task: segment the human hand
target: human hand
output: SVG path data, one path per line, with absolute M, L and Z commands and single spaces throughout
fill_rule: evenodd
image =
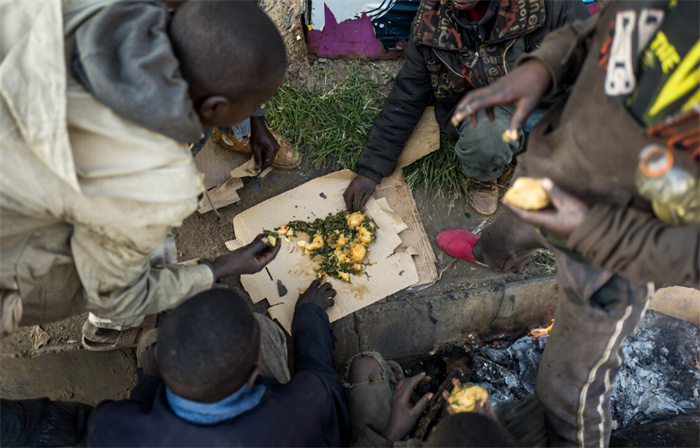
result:
M 546 178 L 542 180 L 542 186 L 549 196 L 554 209 L 546 209 L 534 211 L 530 211 L 522 209 L 511 204 L 507 199 L 502 202 L 512 211 L 523 220 L 535 226 L 539 226 L 546 231 L 557 236 L 567 239 L 573 232 L 585 219 L 590 209 L 589 206 L 577 198 L 567 193 L 555 186 L 551 179 Z
M 216 280 L 235 275 L 250 274 L 256 273 L 261 270 L 275 258 L 281 247 L 281 241 L 273 247 L 267 245 L 268 239 L 262 234 L 258 234 L 251 244 L 240 248 L 229 254 L 218 257 L 210 263 L 214 270 Z
M 312 282 L 308 288 L 298 299 L 295 308 L 306 303 L 311 303 L 321 307 L 324 311 L 335 304 L 333 298 L 337 294 L 330 283 L 322 283 L 317 279 Z
M 480 413 L 484 415 L 492 418 L 498 421 L 498 419 L 490 404 L 488 400 L 485 401 L 480 399 L 476 401 L 473 412 Z M 457 413 L 449 404 L 450 392 L 445 390 L 442 394 L 442 398 L 447 402 L 446 411 L 449 415 L 453 415 Z M 454 378 L 451 381 L 454 388 L 462 388 L 462 383 L 458 379 Z
M 452 124 L 459 129 L 458 125 L 465 119 L 470 119 L 472 128 L 478 124 L 477 111 L 484 109 L 489 119 L 494 120 L 493 106 L 510 104 L 515 105 L 516 109 L 511 119 L 509 130 L 515 130 L 520 129 L 529 116 L 549 89 L 552 83 L 552 79 L 548 69 L 543 63 L 535 59 L 531 59 L 522 64 L 509 74 L 488 87 L 472 90 L 460 101 L 452 118 Z
M 346 189 L 343 195 L 346 204 L 346 208 L 350 211 L 357 211 L 363 209 L 378 184 L 374 180 L 362 175 L 357 175 Z
M 411 431 L 419 418 L 433 397 L 433 393 L 428 393 L 422 396 L 415 405 L 411 405 L 409 400 L 415 389 L 420 383 L 426 383 L 430 381 L 430 377 L 423 372 L 419 374 L 402 380 L 396 386 L 392 400 L 389 422 L 384 433 L 385 438 L 393 442 L 399 441 Z
M 255 164 L 255 168 L 261 171 L 272 165 L 280 148 L 279 144 L 266 125 L 264 117 L 259 117 L 250 117 L 251 131 L 249 142 L 251 150 L 253 154 Z

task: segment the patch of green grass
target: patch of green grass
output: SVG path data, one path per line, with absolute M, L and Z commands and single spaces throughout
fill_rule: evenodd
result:
M 368 75 L 367 70 L 359 62 L 348 67 L 348 75 L 339 81 L 329 81 L 329 74 L 325 73 L 317 78 L 315 88 L 310 93 L 294 86 L 286 79 L 274 97 L 267 104 L 267 120 L 271 127 L 288 139 L 307 159 L 308 163 L 317 168 L 345 168 L 354 169 L 372 126 L 379 114 L 384 97 L 379 92 L 374 82 Z
M 454 150 L 454 141 L 441 131 L 440 138 L 440 149 L 404 168 L 405 179 L 410 187 L 423 186 L 428 193 L 455 198 L 465 197 L 472 181 L 464 174 L 459 160 Z
M 286 138 L 306 157 L 307 163 L 316 168 L 348 168 L 354 170 L 372 126 L 379 115 L 384 98 L 374 80 L 369 76 L 368 69 L 358 62 L 348 66 L 348 74 L 338 81 L 327 72 L 317 76 L 315 88 L 310 91 L 295 87 L 287 78 L 267 105 L 267 121 L 272 128 Z M 406 180 L 410 187 L 422 186 L 430 193 L 454 199 L 465 197 L 472 181 L 463 172 L 459 161 L 454 151 L 454 142 L 441 132 L 440 149 L 404 169 Z

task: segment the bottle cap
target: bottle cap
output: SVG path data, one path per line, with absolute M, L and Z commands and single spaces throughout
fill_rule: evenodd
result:
M 663 148 L 657 145 L 648 145 L 640 152 L 639 159 L 639 170 L 644 174 L 650 177 L 657 177 L 662 175 L 668 171 L 673 165 L 674 160 L 673 155 L 669 149 Z

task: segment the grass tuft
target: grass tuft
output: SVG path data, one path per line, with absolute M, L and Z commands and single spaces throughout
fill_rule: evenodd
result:
M 267 104 L 267 121 L 273 129 L 291 141 L 295 148 L 305 155 L 309 163 L 316 168 L 344 168 L 355 169 L 359 157 L 374 122 L 379 114 L 384 97 L 379 92 L 373 80 L 368 76 L 367 69 L 358 63 L 354 63 L 349 67 L 347 76 L 336 82 L 329 80 L 328 72 L 318 76 L 314 90 L 309 92 L 293 86 L 287 78 L 275 95 Z
M 421 186 L 429 193 L 444 197 L 450 197 L 454 199 L 465 197 L 472 181 L 464 174 L 459 160 L 454 150 L 454 141 L 448 137 L 445 133 L 441 132 L 440 137 L 440 149 L 404 168 L 404 173 L 406 181 L 411 188 Z

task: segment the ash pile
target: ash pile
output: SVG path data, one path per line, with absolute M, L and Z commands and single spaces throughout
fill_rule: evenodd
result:
M 700 327 L 685 321 L 652 311 L 648 311 L 637 331 L 626 340 L 622 348 L 625 360 L 612 387 L 611 407 L 618 428 L 623 428 L 692 412 L 700 407 Z M 492 404 L 513 401 L 535 393 L 538 368 L 547 339 L 544 335 L 538 341 L 526 336 L 510 344 L 500 341 L 491 345 L 473 346 L 473 367 L 465 375 L 468 382 L 482 386 L 487 390 Z

